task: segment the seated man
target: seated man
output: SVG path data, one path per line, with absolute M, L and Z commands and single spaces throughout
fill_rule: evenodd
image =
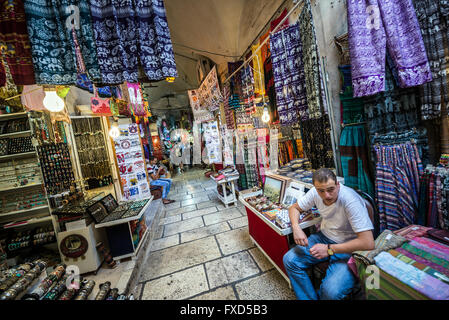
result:
M 313 173 L 313 182 L 314 188 L 310 189 L 305 195 L 289 208 L 289 214 L 294 240 L 297 245 L 289 250 L 283 257 L 283 262 L 297 298 L 303 300 L 327 300 L 342 299 L 349 294 L 356 283 L 356 279 L 348 267 L 347 262 L 353 252 L 359 250 L 374 250 L 374 241 L 372 231 L 373 227 L 364 200 L 358 195 L 356 191 L 339 183 L 334 173 L 330 169 L 322 168 Z M 315 206 L 322 217 L 320 232 L 313 234 L 308 238 L 298 224 L 300 212 L 309 210 Z M 312 266 L 323 261 L 329 261 L 329 268 L 317 294 L 307 274 L 306 270 Z
M 171 179 L 161 178 L 161 174 L 162 176 L 164 168 L 160 167 L 157 166 L 158 159 L 155 157 L 150 157 L 148 172 L 150 179 L 150 185 L 161 186 L 163 190 L 162 191 L 162 200 L 164 204 L 168 204 L 174 202 L 176 201 L 167 199 L 168 194 L 172 183 Z

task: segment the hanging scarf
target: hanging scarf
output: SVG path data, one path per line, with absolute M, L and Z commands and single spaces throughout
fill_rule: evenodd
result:
M 75 43 L 73 37 L 72 31 L 74 27 L 87 72 L 92 81 L 98 82 L 100 78 L 98 63 L 96 57 L 96 47 L 93 37 L 93 32 L 91 26 L 91 19 L 88 2 L 80 0 L 29 0 L 25 2 L 25 9 L 28 31 L 30 39 L 36 79 L 37 84 L 57 84 L 68 85 L 76 83 L 77 75 Z M 75 19 L 79 11 L 79 22 Z
M 30 45 L 25 18 L 24 5 L 22 0 L 11 1 L 3 0 L 0 3 L 0 42 L 5 45 L 4 57 L 9 67 L 13 81 L 17 85 L 29 85 L 35 83 L 34 71 Z M 0 78 L 0 85 L 4 85 L 4 82 Z
M 117 84 L 125 82 L 138 83 L 138 64 L 139 58 L 146 75 L 150 80 L 157 81 L 170 77 L 177 77 L 177 73 L 173 50 L 163 1 L 159 0 L 150 1 L 138 0 L 134 2 L 115 0 L 90 0 L 93 25 L 97 47 L 97 52 L 103 83 L 112 84 Z

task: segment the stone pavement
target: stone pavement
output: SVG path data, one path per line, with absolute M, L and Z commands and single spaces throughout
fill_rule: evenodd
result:
M 136 292 L 136 299 L 147 300 L 180 300 L 184 299 L 215 300 L 291 300 L 296 298 L 286 281 L 251 241 L 248 232 L 248 222 L 244 206 L 239 202 L 226 208 L 215 194 L 216 184 L 204 175 L 204 170 L 193 169 L 174 178 L 172 188 L 168 197 L 177 201 L 165 206 L 165 214 L 161 219 L 155 236 L 151 244 L 151 251 L 142 266 L 142 272 Z

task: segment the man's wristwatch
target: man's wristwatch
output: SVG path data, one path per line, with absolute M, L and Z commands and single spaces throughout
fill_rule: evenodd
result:
M 330 244 L 328 244 L 328 247 L 327 252 L 329 256 L 331 256 L 335 253 L 334 252 L 330 247 Z

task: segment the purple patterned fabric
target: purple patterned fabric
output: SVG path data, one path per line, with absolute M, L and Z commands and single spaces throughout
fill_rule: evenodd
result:
M 303 121 L 308 120 L 308 109 L 306 92 L 305 77 L 303 62 L 302 45 L 298 23 L 297 23 L 270 36 L 270 45 L 275 85 L 277 108 L 281 124 L 290 124 L 297 123 L 299 118 Z
M 403 88 L 421 85 L 432 80 L 432 75 L 416 14 L 411 0 L 347 0 L 349 45 L 351 64 L 351 71 L 353 79 L 354 97 L 368 96 L 385 91 L 385 63 L 387 46 L 390 55 L 398 70 L 399 84 Z
M 429 247 L 437 250 L 441 252 L 446 255 L 446 259 L 449 259 L 449 246 L 444 245 L 438 242 L 428 238 L 422 237 L 414 237 L 413 240 Z

